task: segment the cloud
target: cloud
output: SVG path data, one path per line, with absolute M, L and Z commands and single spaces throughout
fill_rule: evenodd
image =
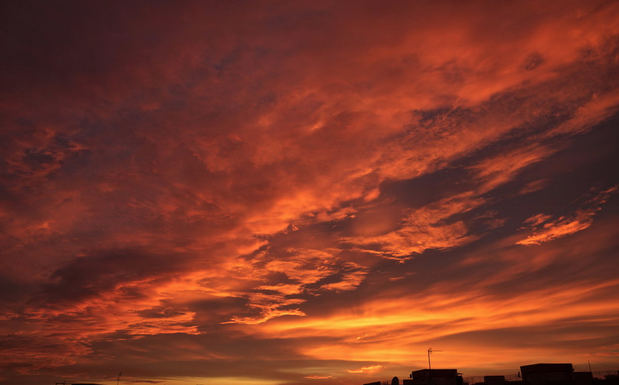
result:
M 532 164 L 540 161 L 549 156 L 553 151 L 546 147 L 535 145 L 514 150 L 492 157 L 486 159 L 471 168 L 476 172 L 478 179 L 485 181 L 479 188 L 482 194 L 512 180 L 523 169 Z
M 618 5 L 604 2 L 534 3 L 378 3 L 362 1 L 353 7 L 336 3 L 227 4 L 135 2 L 100 5 L 68 1 L 53 5 L 23 2 L 5 7 L 7 33 L 0 40 L 6 59 L 2 62 L 0 102 L 0 288 L 3 376 L 0 382 L 25 384 L 62 381 L 109 383 L 120 365 L 130 381 L 184 383 L 336 383 L 424 365 L 424 346 L 435 340 L 444 344 L 443 362 L 474 369 L 475 362 L 509 366 L 532 352 L 524 347 L 491 344 L 489 339 L 502 335 L 512 342 L 528 332 L 553 334 L 536 345 L 540 359 L 556 357 L 586 361 L 578 349 L 591 347 L 611 355 L 615 336 L 608 326 L 616 317 L 613 234 L 616 204 L 615 187 L 617 91 Z M 600 334 L 578 338 L 575 325 L 600 325 Z M 472 354 L 465 347 L 478 337 L 487 351 Z
M 351 369 L 347 370 L 347 372 L 352 374 L 369 373 L 373 373 L 381 370 L 384 367 L 381 365 L 374 365 L 370 366 L 362 367 L 358 369 Z
M 468 193 L 437 201 L 416 210 L 411 210 L 402 221 L 398 229 L 381 235 L 343 238 L 343 241 L 348 242 L 365 247 L 375 245 L 375 249 L 366 249 L 370 252 L 376 252 L 388 258 L 394 258 L 399 260 L 406 259 L 413 253 L 419 254 L 429 249 L 445 249 L 461 245 L 474 240 L 475 236 L 468 234 L 466 227 L 462 221 L 452 220 L 453 215 L 465 213 L 482 204 L 484 199 L 474 197 Z
M 560 217 L 554 220 L 548 215 L 542 214 L 538 214 L 528 218 L 523 222 L 529 227 L 532 234 L 516 242 L 518 244 L 527 246 L 536 245 L 569 235 L 586 229 L 590 227 L 596 214 L 607 201 L 610 196 L 617 191 L 617 187 L 613 186 L 600 192 L 590 199 L 587 203 L 591 207 L 579 210 L 570 217 Z

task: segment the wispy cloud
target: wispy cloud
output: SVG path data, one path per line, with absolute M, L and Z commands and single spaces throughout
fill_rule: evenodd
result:
M 517 244 L 529 246 L 530 245 L 536 245 L 569 235 L 586 229 L 590 227 L 597 212 L 599 212 L 610 196 L 617 191 L 617 187 L 614 186 L 600 192 L 594 197 L 586 202 L 589 207 L 578 210 L 572 215 L 568 217 L 562 216 L 553 220 L 549 215 L 542 214 L 538 214 L 528 218 L 524 221 L 525 225 L 529 227 L 531 234 L 525 238 L 518 241 Z

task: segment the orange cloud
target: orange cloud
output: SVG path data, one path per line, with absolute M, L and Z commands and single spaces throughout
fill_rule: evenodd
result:
M 552 221 L 550 216 L 543 214 L 538 214 L 525 220 L 524 223 L 531 227 L 532 234 L 521 240 L 517 241 L 517 244 L 528 246 L 531 245 L 537 245 L 584 230 L 590 227 L 597 212 L 601 210 L 601 206 L 605 203 L 610 195 L 617 191 L 617 187 L 614 186 L 599 193 L 587 203 L 594 203 L 593 207 L 577 211 L 571 218 L 560 217 Z
M 0 306 L 1 381 L 26 384 L 59 381 L 114 383 L 110 376 L 121 366 L 131 381 L 185 383 L 341 383 L 424 366 L 424 352 L 431 341 L 442 345 L 437 364 L 479 371 L 517 366 L 516 360 L 560 357 L 586 362 L 584 351 L 598 351 L 608 368 L 616 357 L 617 288 L 615 248 L 616 186 L 616 168 L 617 60 L 619 4 L 606 2 L 516 3 L 361 3 L 353 5 L 340 3 L 219 4 L 188 3 L 116 4 L 68 3 L 64 6 L 22 4 L 5 6 L 6 31 L 0 100 Z
M 381 365 L 372 365 L 370 366 L 362 367 L 358 369 L 350 369 L 346 371 L 349 373 L 354 374 L 369 373 L 373 373 L 381 370 L 384 367 Z

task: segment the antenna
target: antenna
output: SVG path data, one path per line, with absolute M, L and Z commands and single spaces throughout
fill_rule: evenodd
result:
M 433 350 L 430 346 L 427 350 L 428 360 L 428 368 L 431 372 L 431 353 L 435 352 L 439 352 L 442 350 Z
M 427 350 L 428 358 L 428 367 L 429 371 L 428 382 L 429 385 L 432 385 L 432 379 L 431 362 L 431 358 L 430 360 L 431 353 L 442 351 L 440 350 L 433 350 L 430 346 Z

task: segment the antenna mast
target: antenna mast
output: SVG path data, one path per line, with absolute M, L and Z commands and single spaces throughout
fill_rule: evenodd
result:
M 430 346 L 427 350 L 428 362 L 428 368 L 431 372 L 431 353 L 435 352 L 439 352 L 442 350 L 433 350 Z
M 427 350 L 428 363 L 428 367 L 431 372 L 431 361 L 430 356 L 432 352 L 432 348 L 430 346 Z

